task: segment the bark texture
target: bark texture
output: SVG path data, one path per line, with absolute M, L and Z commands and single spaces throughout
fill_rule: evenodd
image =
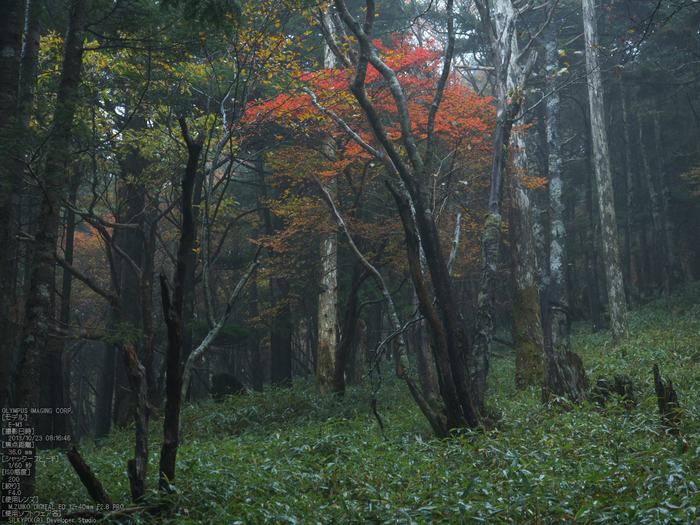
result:
M 521 389 L 541 384 L 544 376 L 544 338 L 542 329 L 536 253 L 532 210 L 527 190 L 522 185 L 520 180 L 527 171 L 527 161 L 524 140 L 517 135 L 514 139 L 514 165 L 517 172 L 514 177 L 510 226 L 513 276 L 515 287 L 513 302 L 514 342 L 516 358 L 516 385 Z
M 515 287 L 513 302 L 514 342 L 516 357 L 516 384 L 520 388 L 541 384 L 544 374 L 544 338 L 542 329 L 536 251 L 532 210 L 528 190 L 521 181 L 529 172 L 525 140 L 522 134 L 516 134 L 512 139 L 514 172 L 512 180 L 512 202 L 510 226 L 512 258 L 511 262 Z M 516 35 L 513 30 L 510 52 L 512 56 L 508 62 L 507 80 L 506 84 L 510 92 L 517 93 L 521 88 L 522 67 L 519 62 L 519 49 Z M 511 1 L 494 3 L 497 17 L 505 15 L 506 19 L 515 19 L 515 9 Z
M 566 292 L 567 288 L 565 271 L 567 262 L 565 248 L 566 229 L 564 223 L 564 206 L 563 197 L 564 185 L 562 175 L 563 170 L 562 141 L 560 123 L 560 98 L 557 73 L 558 69 L 557 31 L 552 24 L 547 31 L 547 41 L 545 47 L 545 55 L 547 74 L 550 79 L 547 86 L 546 125 L 548 156 L 550 227 L 549 256 L 549 284 L 547 292 L 545 324 L 547 347 L 550 353 L 556 354 L 569 349 L 569 340 L 570 308 Z
M 336 372 L 340 364 L 338 352 L 338 338 L 337 334 L 338 324 L 337 314 L 338 302 L 338 273 L 337 232 L 333 230 L 322 233 L 320 244 L 320 254 L 321 258 L 319 282 L 318 315 L 318 352 L 316 376 L 318 390 L 322 395 L 341 392 L 345 391 L 345 381 L 341 374 Z M 326 186 L 328 191 L 334 194 L 335 180 Z
M 598 190 L 598 205 L 600 217 L 603 254 L 605 266 L 612 335 L 615 343 L 626 338 L 628 330 L 626 298 L 621 269 L 614 198 L 604 108 L 604 95 L 598 53 L 597 24 L 593 0 L 583 0 L 583 16 L 589 100 L 595 171 Z
M 550 401 L 552 394 L 579 403 L 586 399 L 589 383 L 582 361 L 578 355 L 570 351 L 569 333 L 570 319 L 570 309 L 567 295 L 565 239 L 566 233 L 564 223 L 562 142 L 560 124 L 560 99 L 557 73 L 558 69 L 557 30 L 554 25 L 550 25 L 546 32 L 545 57 L 548 79 L 546 109 L 546 126 L 548 157 L 550 225 L 549 264 L 548 262 L 549 278 L 545 303 L 546 312 L 545 323 L 547 364 L 543 392 L 544 401 Z

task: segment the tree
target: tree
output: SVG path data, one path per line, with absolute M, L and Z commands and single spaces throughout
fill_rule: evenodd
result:
M 338 349 L 338 328 L 337 324 L 338 290 L 337 276 L 338 270 L 338 240 L 336 231 L 331 230 L 322 235 L 320 243 L 321 264 L 319 283 L 318 318 L 318 352 L 316 376 L 319 391 L 323 394 L 344 392 L 344 365 Z M 323 10 L 320 14 L 323 28 L 330 33 L 329 37 L 333 41 L 334 27 L 328 12 Z M 335 59 L 327 44 L 324 47 L 324 69 L 332 69 L 335 64 Z M 332 138 L 328 137 L 328 145 L 325 153 L 329 156 L 334 155 Z M 331 194 L 335 193 L 333 184 L 326 188 Z
M 598 57 L 598 41 L 595 12 L 592 0 L 583 0 L 583 17 L 586 46 L 585 50 L 592 137 L 593 141 L 594 164 L 598 191 L 598 204 L 602 234 L 602 240 L 612 332 L 614 341 L 619 341 L 625 338 L 628 330 L 626 297 L 622 277 L 618 244 L 617 224 L 611 174 L 607 132 L 605 124 L 602 80 Z
M 512 180 L 512 205 L 509 222 L 514 284 L 513 310 L 514 332 L 514 343 L 516 355 L 516 384 L 520 388 L 541 384 L 544 376 L 544 337 L 542 328 L 532 208 L 528 189 L 524 181 L 529 171 L 525 140 L 521 132 L 513 135 L 513 165 L 515 174 Z M 529 57 L 530 64 L 522 64 L 516 33 L 512 32 L 510 49 L 511 57 L 508 61 L 507 89 L 514 94 L 523 89 L 523 83 L 529 74 L 528 70 L 537 58 L 534 54 Z M 494 6 L 497 11 L 496 16 L 510 20 L 515 18 L 515 6 L 510 2 L 496 2 Z M 501 34 L 507 34 L 502 27 Z
M 70 142 L 77 101 L 77 92 L 81 76 L 86 16 L 90 5 L 87 0 L 81 0 L 71 5 L 68 29 L 66 35 L 60 85 L 58 89 L 44 167 L 41 179 L 43 192 L 38 221 L 38 231 L 35 237 L 34 258 L 29 289 L 25 306 L 25 316 L 22 331 L 19 362 L 17 376 L 17 388 L 14 403 L 16 407 L 36 407 L 39 402 L 39 379 L 53 315 L 51 297 L 54 279 L 54 259 L 60 219 L 61 199 L 66 186 L 65 169 L 69 159 Z M 19 483 L 23 497 L 31 497 L 34 491 L 35 463 L 30 461 L 30 474 Z M 28 425 L 35 426 L 35 421 L 28 421 Z
M 362 110 L 381 150 L 371 148 L 376 157 L 382 161 L 395 184 L 400 184 L 400 192 L 393 191 L 399 209 L 407 210 L 402 216 L 409 252 L 418 253 L 418 238 L 413 227 L 419 232 L 421 244 L 425 253 L 441 317 L 437 313 L 425 292 L 425 284 L 419 277 L 422 273 L 420 268 L 412 268 L 414 284 L 419 290 L 421 311 L 429 320 L 444 410 L 441 415 L 439 403 L 429 404 L 415 387 L 411 391 L 438 435 L 446 436 L 452 428 L 477 427 L 482 421 L 483 392 L 473 387 L 473 378 L 469 374 L 467 352 L 471 345 L 455 300 L 454 290 L 424 183 L 430 175 L 433 159 L 435 120 L 449 75 L 454 47 L 452 1 L 448 2 L 447 7 L 450 38 L 445 53 L 442 70 L 437 84 L 427 120 L 425 154 L 418 148 L 406 96 L 396 72 L 380 56 L 372 39 L 375 10 L 374 2 L 367 2 L 364 23 L 358 22 L 342 0 L 336 0 L 335 6 L 343 22 L 358 42 L 354 61 L 341 52 L 337 42 L 328 42 L 343 66 L 353 72 L 348 86 Z M 400 129 L 401 149 L 391 137 L 367 91 L 368 72 L 370 63 L 387 84 L 396 109 Z M 415 256 L 408 259 L 415 263 Z
M 16 262 L 17 252 L 16 233 L 18 228 L 19 198 L 19 179 L 13 165 L 20 160 L 13 157 L 19 143 L 18 102 L 22 40 L 24 29 L 24 10 L 25 2 L 13 1 L 4 1 L 0 6 L 6 14 L 0 23 L 0 48 L 5 50 L 0 58 L 0 152 L 4 160 L 0 169 L 0 192 L 2 200 L 0 211 L 0 292 L 3 296 L 0 300 L 0 382 L 3 386 L 0 392 L 0 407 L 5 407 L 9 388 L 12 383 L 10 376 L 10 357 L 14 336 L 13 317 L 17 266 Z

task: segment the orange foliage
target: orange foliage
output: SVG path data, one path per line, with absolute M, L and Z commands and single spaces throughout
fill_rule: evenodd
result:
M 254 102 L 247 108 L 246 117 L 251 127 L 274 129 L 279 146 L 266 158 L 276 183 L 285 188 L 276 199 L 270 199 L 269 203 L 278 217 L 284 217 L 287 229 L 266 240 L 268 246 L 286 254 L 316 245 L 319 233 L 335 228 L 325 204 L 310 182 L 311 174 L 334 187 L 336 202 L 353 236 L 363 240 L 363 248 L 369 256 L 402 272 L 406 269 L 403 231 L 393 203 L 382 182 L 387 175 L 382 163 L 350 136 L 336 120 L 341 120 L 365 142 L 375 149 L 379 147 L 350 89 L 348 72 L 341 69 L 322 69 L 300 73 L 296 77 L 297 92 Z M 445 253 L 449 253 L 457 211 L 472 209 L 471 213 L 463 215 L 461 227 L 463 232 L 456 274 L 479 270 L 475 263 L 480 257 L 481 204 L 484 193 L 488 187 L 495 113 L 489 97 L 481 97 L 454 76 L 447 84 L 435 124 L 435 172 L 424 181 L 431 189 L 434 214 L 443 237 Z M 423 148 L 427 134 L 428 116 L 441 66 L 441 51 L 435 47 L 417 47 L 407 38 L 396 36 L 388 46 L 375 42 L 383 61 L 395 70 L 406 95 L 414 133 L 419 146 Z M 367 76 L 367 90 L 391 137 L 399 141 L 401 133 L 396 106 L 383 77 L 371 67 Z

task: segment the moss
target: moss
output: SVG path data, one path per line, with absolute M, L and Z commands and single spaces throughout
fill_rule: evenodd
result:
M 498 214 L 487 213 L 485 217 L 484 230 L 484 239 L 486 239 L 490 236 L 492 236 L 495 234 L 500 234 L 501 227 L 502 221 L 502 216 Z
M 514 339 L 516 356 L 516 382 L 518 387 L 523 389 L 531 386 L 541 384 L 544 377 L 544 349 L 540 315 L 539 296 L 535 287 L 530 287 L 516 292 L 513 302 L 513 314 L 515 329 Z

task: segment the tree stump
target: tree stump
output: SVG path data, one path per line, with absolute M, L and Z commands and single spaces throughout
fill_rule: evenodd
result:
M 578 354 L 567 350 L 563 353 L 548 357 L 545 384 L 542 391 L 542 397 L 543 403 L 551 402 L 553 396 L 560 398 L 565 398 L 574 403 L 580 403 L 587 400 L 587 392 L 589 388 L 589 381 L 584 368 L 582 360 Z
M 671 434 L 676 435 L 680 434 L 678 426 L 680 422 L 680 409 L 678 401 L 678 397 L 673 387 L 672 380 L 664 381 L 661 377 L 658 365 L 655 363 L 653 367 L 654 381 L 656 396 L 660 414 L 665 425 L 668 427 Z
M 634 395 L 634 389 L 633 384 L 629 376 L 622 374 L 615 374 L 614 381 L 611 385 L 608 379 L 602 375 L 599 375 L 595 386 L 591 392 L 590 399 L 603 407 L 609 400 L 613 393 L 621 397 L 625 408 L 630 409 L 636 407 L 636 401 Z
M 623 399 L 624 404 L 627 409 L 631 409 L 636 407 L 636 400 L 634 394 L 634 389 L 633 384 L 629 376 L 616 374 L 614 377 L 614 392 Z
M 603 376 L 604 375 L 599 375 L 596 381 L 596 385 L 592 389 L 590 397 L 592 401 L 601 406 L 601 407 L 605 405 L 611 396 L 611 391 L 608 379 Z

